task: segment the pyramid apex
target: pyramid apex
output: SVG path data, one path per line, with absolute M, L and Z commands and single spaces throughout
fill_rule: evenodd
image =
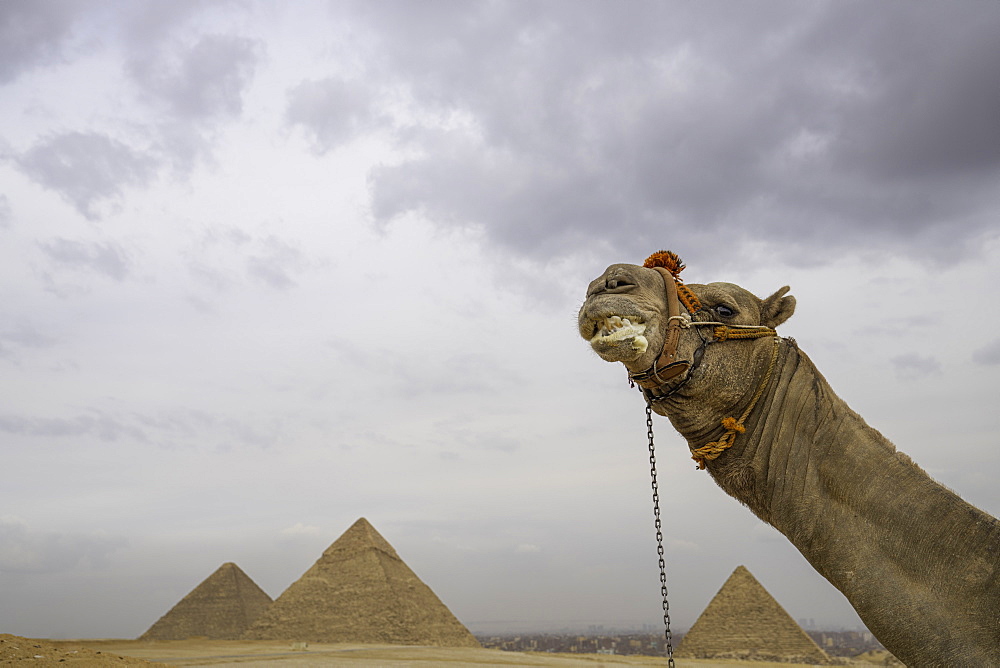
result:
M 236 577 L 234 578 L 248 577 L 244 571 L 234 562 L 225 562 L 214 571 L 211 577 Z
M 323 552 L 323 556 L 328 557 L 339 552 L 356 552 L 374 549 L 382 552 L 397 560 L 400 558 L 392 546 L 379 533 L 366 518 L 361 517 L 353 524 Z

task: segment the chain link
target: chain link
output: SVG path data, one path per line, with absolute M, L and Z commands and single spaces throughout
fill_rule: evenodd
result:
M 674 668 L 673 651 L 666 577 L 662 529 L 659 502 L 652 415 L 651 403 L 646 403 L 646 422 L 647 430 L 653 506 L 654 513 L 661 589 L 666 652 L 669 667 Z

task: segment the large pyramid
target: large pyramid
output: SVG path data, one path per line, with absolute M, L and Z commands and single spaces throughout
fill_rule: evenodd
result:
M 308 571 L 287 589 L 244 635 L 246 639 L 452 646 L 479 646 L 478 641 L 423 582 L 403 563 L 392 546 L 362 517 L 330 546 Z
M 246 630 L 272 603 L 272 599 L 262 590 L 235 563 L 225 563 L 182 599 L 146 631 L 139 640 L 164 640 L 185 639 L 191 637 L 206 637 L 214 639 L 239 639 Z
M 725 658 L 825 664 L 831 663 L 828 656 L 801 628 L 743 565 L 737 567 L 682 640 L 675 655 L 679 658 Z

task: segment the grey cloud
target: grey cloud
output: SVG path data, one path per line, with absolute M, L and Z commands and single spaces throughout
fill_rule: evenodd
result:
M 461 443 L 463 448 L 474 450 L 484 450 L 500 452 L 506 454 L 514 454 L 521 450 L 523 443 L 516 438 L 509 435 L 486 432 L 477 432 L 476 430 L 442 424 L 438 426 L 451 438 L 453 443 Z M 445 450 L 444 455 L 457 454 Z
M 244 95 L 251 82 L 263 49 L 259 42 L 241 37 L 222 35 L 206 35 L 189 47 L 179 48 L 168 42 L 168 48 L 155 49 L 134 58 L 128 68 L 131 77 L 147 99 L 164 112 L 164 119 L 155 130 L 161 150 L 179 173 L 187 173 L 200 161 L 211 154 L 213 129 L 222 121 L 242 114 Z
M 973 352 L 972 359 L 976 364 L 991 365 L 996 365 L 1000 364 L 1000 339 L 998 339 Z
M 13 326 L 0 330 L 0 358 L 10 358 L 15 351 L 26 349 L 43 349 L 52 347 L 56 344 L 56 340 L 40 332 L 33 326 L 27 323 L 20 323 Z
M 104 441 L 112 442 L 125 438 L 144 443 L 149 439 L 142 430 L 120 419 L 98 411 L 91 412 L 71 417 L 49 418 L 29 417 L 10 415 L 0 415 L 0 433 L 32 437 L 53 438 L 92 436 Z
M 10 517 L 0 518 L 0 573 L 31 574 L 55 573 L 68 571 L 83 564 L 99 567 L 106 565 L 111 554 L 127 544 L 122 538 L 96 534 L 42 532 L 31 529 L 27 524 Z
M 84 3 L 73 0 L 6 0 L 0 4 L 0 85 L 8 83 L 36 67 L 58 62 L 63 58 L 63 46 L 66 39 L 70 37 L 74 20 L 85 8 Z
M 225 272 L 192 258 L 187 264 L 188 272 L 197 282 L 212 289 L 218 293 L 229 288 L 231 284 L 231 280 Z M 213 312 L 212 303 L 203 296 L 192 296 L 188 297 L 196 308 L 205 312 Z
M 708 2 L 693 10 L 680 5 L 634 4 L 627 13 L 608 5 L 444 3 L 436 8 L 378 5 L 361 12 L 378 36 L 386 65 L 377 73 L 407 90 L 425 110 L 454 110 L 472 117 L 467 127 L 400 132 L 399 139 L 421 150 L 422 157 L 371 173 L 373 206 L 382 224 L 409 210 L 421 210 L 441 225 L 481 225 L 496 244 L 536 258 L 602 241 L 637 259 L 665 243 L 703 256 L 750 239 L 778 245 L 793 255 L 822 244 L 807 263 L 832 250 L 890 246 L 909 253 L 965 251 L 996 223 L 974 213 L 999 203 L 995 184 L 1000 172 L 1000 75 L 993 52 L 1000 16 L 995 4 L 970 5 L 959 15 L 949 3 L 885 3 L 862 10 L 854 3 L 768 3 L 763 9 Z
M 37 67 L 63 62 L 69 59 L 68 48 L 72 46 L 75 38 L 84 43 L 88 36 L 75 34 L 85 20 L 93 20 L 103 30 L 100 41 L 106 43 L 121 25 L 121 35 L 131 50 L 145 51 L 160 43 L 192 17 L 212 4 L 203 0 L 173 0 L 166 2 L 155 0 L 132 0 L 126 3 L 97 3 L 84 0 L 4 0 L 0 5 L 0 85 L 23 73 Z
M 932 375 L 940 375 L 942 371 L 940 362 L 935 358 L 914 353 L 908 353 L 891 358 L 890 361 L 898 378 L 902 380 L 914 380 L 926 377 Z
M 374 359 L 370 359 L 372 369 L 388 370 L 386 391 L 404 397 L 417 397 L 425 395 L 449 395 L 461 397 L 494 396 L 505 387 L 516 387 L 521 379 L 514 373 L 497 367 L 493 360 L 485 356 L 470 354 L 449 356 L 438 363 L 430 365 L 414 364 L 404 354 L 396 357 L 391 365 L 385 364 L 390 358 L 383 352 Z M 456 368 L 462 372 L 455 373 Z
M 133 61 L 129 69 L 130 74 L 136 83 L 149 97 L 162 103 L 171 116 L 178 119 L 200 121 L 238 115 L 242 110 L 244 92 L 252 78 L 261 50 L 260 43 L 249 39 L 225 35 L 207 35 L 185 50 L 177 52 L 169 51 L 159 52 L 149 58 Z
M 10 228 L 13 215 L 9 200 L 5 195 L 0 194 L 0 229 Z
M 453 135 L 436 139 L 432 157 L 392 166 L 377 167 L 370 173 L 373 213 L 382 224 L 409 210 L 420 210 L 438 224 L 460 226 L 484 224 L 491 238 L 504 246 L 537 255 L 549 255 L 571 245 L 583 243 L 595 232 L 648 236 L 651 229 L 643 211 L 631 218 L 625 191 L 615 192 L 619 184 L 604 182 L 601 169 L 589 169 L 576 161 L 573 169 L 568 169 L 562 160 L 516 156 L 484 146 L 470 138 Z
M 360 132 L 365 132 L 387 124 L 389 119 L 375 110 L 372 93 L 362 84 L 329 78 L 318 81 L 304 81 L 289 91 L 286 118 L 287 124 L 304 128 L 312 139 L 314 150 L 319 154 L 335 149 L 356 136 Z
M 233 35 L 201 35 L 194 20 L 213 5 L 202 0 L 155 1 L 143 0 L 127 3 L 85 3 L 77 1 L 21 0 L 0 3 L 0 84 L 34 67 L 70 60 L 70 49 L 124 50 L 125 70 L 142 96 L 165 114 L 161 122 L 146 129 L 151 140 L 178 171 L 186 172 L 211 151 L 212 138 L 207 134 L 216 122 L 240 114 L 243 107 L 243 97 L 263 52 L 260 42 Z M 120 194 L 122 185 L 146 185 L 159 163 L 111 139 L 71 132 L 40 146 L 22 159 L 22 165 L 38 182 L 59 192 L 91 220 L 98 217 L 93 207 L 96 202 Z
M 256 283 L 280 290 L 286 290 L 296 286 L 298 276 L 309 264 L 309 260 L 301 249 L 273 235 L 263 237 L 255 236 L 235 226 L 210 226 L 205 229 L 194 244 L 186 250 L 188 270 L 198 282 L 220 292 L 229 289 L 242 278 L 249 278 Z M 244 276 L 225 270 L 229 266 L 243 266 Z M 210 308 L 203 295 L 201 307 Z
M 57 238 L 49 242 L 43 242 L 39 244 L 47 256 L 61 266 L 96 273 L 121 282 L 128 276 L 130 263 L 126 253 L 119 245 L 112 242 L 102 243 L 83 242 L 62 238 Z
M 188 175 L 200 163 L 211 158 L 213 144 L 211 134 L 195 123 L 188 123 L 181 121 L 169 121 L 161 124 L 156 131 L 159 152 L 169 161 L 177 176 L 182 178 Z
M 293 276 L 304 267 L 304 256 L 300 250 L 272 236 L 263 240 L 263 252 L 250 256 L 246 262 L 247 272 L 253 278 L 275 289 L 284 290 L 294 287 L 297 283 Z
M 187 447 L 212 447 L 225 450 L 249 446 L 267 448 L 281 441 L 284 428 L 280 420 L 269 420 L 255 415 L 250 419 L 192 410 L 164 411 L 157 413 L 136 413 L 122 414 L 93 409 L 74 415 L 51 417 L 42 417 L 26 415 L 0 414 L 0 434 L 22 439 L 35 438 L 48 442 L 69 438 L 75 442 L 90 438 L 105 442 L 125 442 L 137 445 L 153 445 L 164 448 Z
M 471 354 L 451 355 L 428 364 L 397 351 L 374 350 L 348 338 L 332 337 L 325 344 L 345 364 L 356 368 L 361 375 L 377 374 L 384 380 L 382 390 L 391 395 L 411 398 L 436 395 L 447 396 L 493 396 L 505 388 L 516 387 L 525 381 L 514 372 L 497 367 L 488 357 Z M 462 373 L 455 373 L 454 369 L 461 369 Z
M 203 243 L 207 245 L 224 244 L 236 247 L 243 246 L 252 241 L 253 237 L 244 230 L 233 226 L 218 226 L 206 229 L 203 235 Z
M 188 445 L 202 447 L 211 443 L 217 451 L 227 451 L 248 446 L 268 448 L 280 442 L 284 435 L 284 426 L 280 420 L 267 420 L 255 415 L 250 419 L 214 414 L 196 410 L 178 410 L 149 414 L 135 414 L 131 418 L 151 435 L 151 439 L 162 447 L 174 447 Z
M 843 142 L 843 154 L 848 165 L 864 167 L 871 174 L 895 179 L 937 177 L 974 172 L 984 168 L 995 168 L 1000 161 L 1000 71 L 997 67 L 997 31 L 1000 26 L 1000 12 L 995 5 L 969 5 L 967 14 L 957 17 L 950 3 L 932 2 L 915 6 L 904 3 L 891 4 L 889 10 L 859 17 L 854 6 L 837 5 L 832 13 L 822 37 L 832 52 L 870 57 L 864 86 L 867 94 L 863 113 L 854 115 L 855 124 L 847 128 L 850 141 Z
M 127 3 L 96 3 L 83 0 L 4 0 L 0 5 L 0 85 L 5 84 L 34 69 L 70 61 L 76 49 L 93 48 L 95 44 L 105 48 L 114 36 L 121 36 L 126 43 L 126 48 L 134 54 L 147 53 L 165 40 L 171 32 L 183 26 L 185 22 L 209 5 L 205 0 L 172 0 L 166 3 L 155 0 L 133 0 Z M 100 26 L 101 32 L 97 39 L 85 32 L 89 21 Z M 120 26 L 121 35 L 115 34 Z
M 187 29 L 191 20 L 204 10 L 215 4 L 204 0 L 173 0 L 169 3 L 158 0 L 133 0 L 113 8 L 121 18 L 124 28 L 123 37 L 132 51 L 144 52 L 157 47 L 169 38 L 171 34 Z
M 155 177 L 159 161 L 150 154 L 138 151 L 117 140 L 102 134 L 87 132 L 68 132 L 42 140 L 18 158 L 18 163 L 23 172 L 43 186 L 57 192 L 87 218 L 93 220 L 99 217 L 95 207 L 99 202 L 120 197 L 128 187 L 146 185 Z

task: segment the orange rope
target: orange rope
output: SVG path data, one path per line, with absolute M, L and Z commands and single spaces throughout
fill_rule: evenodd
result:
M 700 301 L 693 291 L 682 282 L 679 278 L 674 278 L 677 285 L 678 295 L 680 300 L 692 315 L 701 309 L 701 305 Z
M 714 338 L 718 341 L 724 341 L 732 339 L 746 339 L 761 338 L 767 336 L 777 336 L 776 330 L 762 326 L 753 328 L 743 327 L 739 328 L 723 326 L 717 326 L 714 330 Z
M 709 443 L 699 448 L 692 450 L 692 459 L 698 463 L 698 470 L 705 469 L 708 461 L 716 459 L 724 451 L 733 445 L 737 433 L 744 433 L 746 429 L 743 424 L 763 394 L 768 384 L 776 364 L 779 346 L 779 340 L 775 335 L 772 351 L 771 359 L 767 370 L 749 405 L 738 420 L 732 417 L 722 418 L 721 423 L 726 432 L 718 441 Z M 747 330 L 755 332 L 753 336 L 733 337 L 736 338 L 756 338 L 765 334 L 758 334 L 755 330 Z M 721 327 L 717 329 L 729 329 Z

